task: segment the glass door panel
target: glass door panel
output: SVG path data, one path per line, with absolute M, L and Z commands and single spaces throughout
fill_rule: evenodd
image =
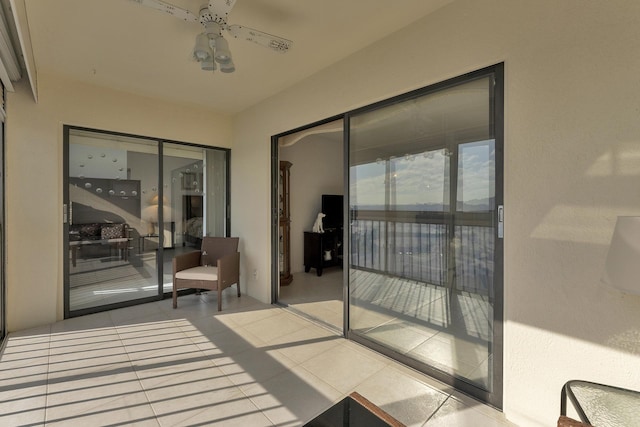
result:
M 167 293 L 172 291 L 172 260 L 174 255 L 198 249 L 203 235 L 204 191 L 204 172 L 203 149 L 195 147 L 166 143 L 163 147 L 163 180 L 164 198 L 163 203 L 164 215 L 163 240 L 164 251 L 163 266 L 163 292 Z
M 215 236 L 222 237 L 227 235 L 227 150 L 196 147 L 170 143 L 164 143 L 163 150 L 164 227 L 163 291 L 167 293 L 172 291 L 172 260 L 175 255 L 200 249 L 203 236 Z
M 275 137 L 272 141 L 272 153 L 275 157 L 272 187 L 274 225 L 272 238 L 274 277 L 272 292 L 274 302 L 286 306 L 291 310 L 322 323 L 329 328 L 343 332 L 345 323 L 345 292 L 344 257 L 345 253 L 344 230 L 345 183 L 344 154 L 344 119 L 335 120 L 314 125 Z M 322 222 L 324 233 L 312 232 L 319 212 L 323 212 Z
M 66 244 L 68 280 L 68 312 L 79 312 L 140 299 L 158 297 L 157 257 L 157 242 L 153 242 L 158 220 L 158 199 L 162 197 L 162 191 L 158 185 L 158 142 L 74 129 L 70 129 L 68 141 L 68 234 Z
M 227 191 L 228 185 L 228 151 L 217 149 L 205 149 L 205 197 L 206 215 L 205 228 L 207 236 L 214 236 L 221 237 L 229 235 L 229 203 Z
M 68 175 L 65 193 L 65 253 L 69 254 L 65 262 L 65 318 L 158 299 L 172 291 L 172 259 L 178 253 L 199 249 L 203 236 L 226 236 L 229 230 L 228 203 L 228 149 L 201 147 L 76 128 L 65 126 L 65 161 Z
M 490 396 L 495 390 L 495 358 L 495 336 L 501 335 L 494 322 L 496 298 L 496 261 L 496 172 L 493 101 L 494 76 L 484 76 L 391 103 L 383 107 L 353 115 L 350 121 L 350 193 L 349 324 L 350 336 L 385 349 L 402 360 L 457 385 L 465 382 L 474 395 Z

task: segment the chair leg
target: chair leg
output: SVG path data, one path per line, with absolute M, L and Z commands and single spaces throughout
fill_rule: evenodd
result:
M 237 284 L 236 282 L 237 290 L 237 296 L 240 297 L 241 295 L 240 286 L 239 281 Z
M 222 303 L 222 290 L 220 286 L 218 286 L 218 291 L 217 289 L 218 297 L 218 311 L 221 311 Z

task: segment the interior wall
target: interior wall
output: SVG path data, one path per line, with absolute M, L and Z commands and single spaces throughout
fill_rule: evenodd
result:
M 62 208 L 63 186 L 63 128 L 65 124 L 220 147 L 231 147 L 231 121 L 229 116 L 195 106 L 169 103 L 70 81 L 39 72 L 39 103 L 35 103 L 27 82 L 19 82 L 14 93 L 7 93 L 6 159 L 7 249 L 6 283 L 7 287 L 7 328 L 9 332 L 45 324 L 63 319 L 63 263 L 68 255 L 62 251 L 63 239 Z
M 559 392 L 565 381 L 577 378 L 637 389 L 640 382 L 640 297 L 620 293 L 605 286 L 600 280 L 609 242 L 617 215 L 640 215 L 640 85 L 636 84 L 640 61 L 640 2 L 633 0 L 563 0 L 516 1 L 510 0 L 457 0 L 445 8 L 380 41 L 235 117 L 232 192 L 243 196 L 233 198 L 234 228 L 249 245 L 245 254 L 248 264 L 259 273 L 248 281 L 249 293 L 268 302 L 270 295 L 270 136 L 367 104 L 504 61 L 505 67 L 505 216 L 504 410 L 507 417 L 521 426 L 554 426 L 559 412 Z
M 311 231 L 317 215 L 321 210 L 322 194 L 343 194 L 344 171 L 343 160 L 343 142 L 324 138 L 320 135 L 311 135 L 288 147 L 281 147 L 279 156 L 280 160 L 289 160 L 292 164 L 290 177 L 291 229 L 291 265 L 292 273 L 304 272 L 304 231 Z

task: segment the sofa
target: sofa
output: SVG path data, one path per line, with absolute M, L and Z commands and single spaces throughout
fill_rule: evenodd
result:
M 78 257 L 85 258 L 91 258 L 103 256 L 110 256 L 114 249 L 122 261 L 128 261 L 131 237 L 131 228 L 125 223 L 87 223 L 85 224 L 71 224 L 69 227 L 69 244 L 71 255 L 72 266 L 76 267 Z

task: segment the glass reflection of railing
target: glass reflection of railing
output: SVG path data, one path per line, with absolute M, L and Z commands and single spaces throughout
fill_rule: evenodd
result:
M 477 218 L 467 224 L 457 219 L 452 227 L 441 215 L 430 220 L 416 215 L 408 222 L 409 214 L 396 215 L 392 212 L 387 212 L 384 219 L 375 218 L 367 219 L 367 214 L 360 211 L 351 224 L 351 267 L 380 272 L 389 275 L 418 281 L 437 286 L 449 286 L 453 289 L 493 297 L 492 286 L 493 279 L 494 229 L 490 224 L 483 225 Z M 453 235 L 448 231 L 453 227 Z M 375 213 L 372 217 L 381 216 Z

